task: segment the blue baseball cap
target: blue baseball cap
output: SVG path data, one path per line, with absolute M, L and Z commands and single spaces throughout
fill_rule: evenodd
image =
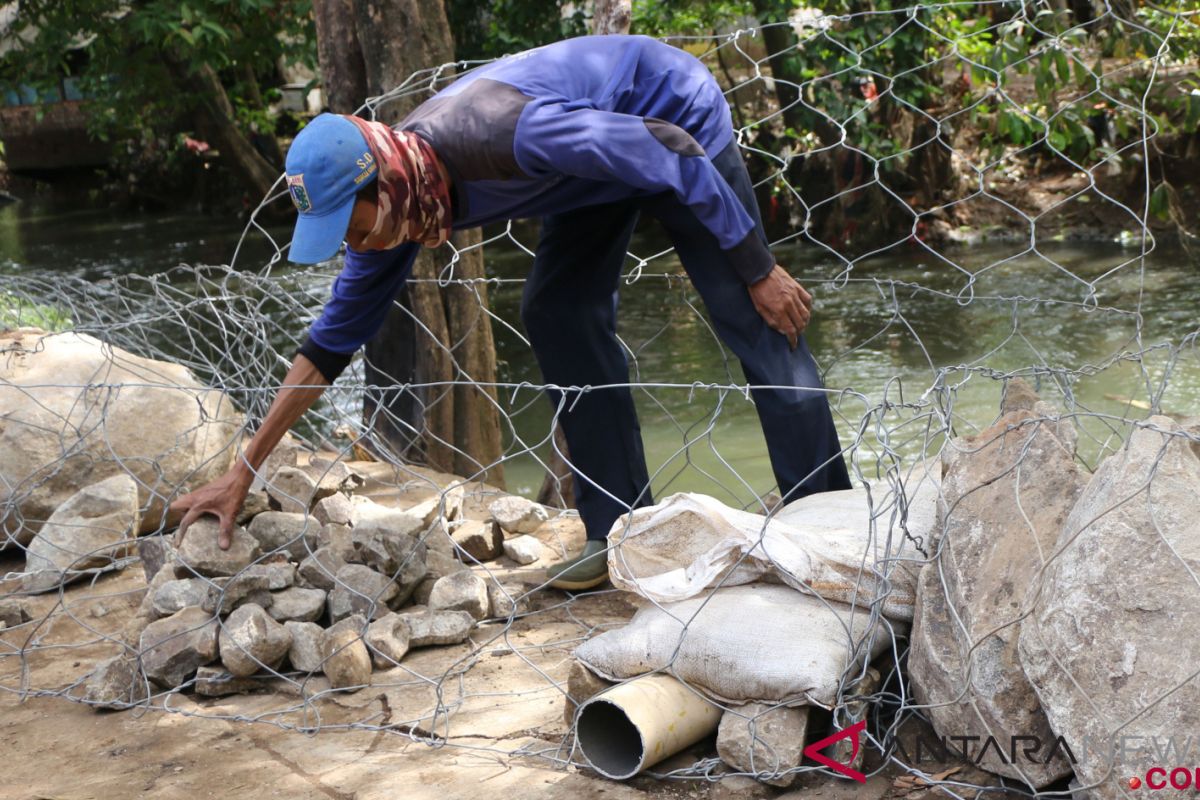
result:
M 365 139 L 355 124 L 341 115 L 323 113 L 311 121 L 296 137 L 289 149 L 286 160 L 286 181 L 293 202 L 299 214 L 289 251 L 289 261 L 302 264 L 313 264 L 330 259 L 336 254 L 348 229 L 357 192 L 376 178 L 378 167 Z

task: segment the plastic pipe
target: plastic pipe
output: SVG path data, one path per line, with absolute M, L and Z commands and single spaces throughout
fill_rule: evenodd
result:
M 644 676 L 610 688 L 582 703 L 577 718 L 577 740 L 584 757 L 597 772 L 611 779 L 625 780 L 716 732 L 722 712 L 695 691 L 670 676 L 656 674 Z

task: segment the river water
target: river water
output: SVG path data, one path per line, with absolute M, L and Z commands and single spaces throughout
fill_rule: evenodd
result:
M 904 243 L 847 268 L 835 255 L 809 246 L 779 246 L 775 255 L 814 293 L 817 308 L 807 338 L 832 390 L 843 443 L 857 442 L 856 465 L 870 478 L 892 451 L 909 459 L 938 449 L 946 419 L 957 434 L 968 434 L 996 418 L 1003 375 L 1033 374 L 1045 398 L 1078 414 L 1081 458 L 1089 465 L 1121 440 L 1123 418 L 1142 419 L 1151 400 L 1168 413 L 1200 415 L 1200 359 L 1194 346 L 1200 295 L 1199 266 L 1182 251 L 1160 248 L 1141 259 L 1139 246 L 1097 243 L 1007 241 L 932 250 Z M 752 405 L 741 392 L 706 387 L 744 383 L 740 369 L 716 343 L 691 287 L 675 276 L 681 268 L 654 225 L 642 225 L 630 250 L 645 261 L 640 277 L 626 281 L 620 292 L 620 336 L 629 348 L 640 414 L 656 494 L 680 490 L 704 491 L 742 506 L 773 483 Z M 14 276 L 71 274 L 93 282 L 126 273 L 155 274 L 180 264 L 228 264 L 243 228 L 239 223 L 195 216 L 118 214 L 106 211 L 59 211 L 27 203 L 0 208 L 0 275 Z M 520 280 L 529 268 L 537 230 L 529 224 L 485 233 L 498 239 L 484 249 L 489 275 L 503 280 L 491 289 L 493 312 L 506 323 L 495 325 L 500 378 L 505 384 L 538 383 L 537 367 L 519 329 Z M 542 472 L 526 447 L 545 453 L 550 407 L 533 389 L 505 388 L 500 395 L 509 420 L 505 434 L 513 459 L 505 465 L 508 487 L 526 494 L 537 492 Z M 260 269 L 274 249 L 260 233 L 249 237 L 237 262 L 239 268 Z M 296 319 L 284 323 L 302 332 L 308 320 Z M 286 242 L 287 228 L 270 231 Z

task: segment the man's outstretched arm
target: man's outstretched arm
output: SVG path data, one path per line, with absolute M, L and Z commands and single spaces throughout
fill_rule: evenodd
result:
M 257 471 L 285 434 L 315 402 L 330 383 L 313 362 L 302 354 L 298 353 L 261 426 L 231 469 L 222 476 L 200 488 L 175 500 L 171 505 L 171 511 L 184 513 L 178 534 L 181 538 L 189 525 L 205 513 L 218 517 L 220 529 L 218 544 L 222 550 L 230 546 L 234 523 L 252 484 Z

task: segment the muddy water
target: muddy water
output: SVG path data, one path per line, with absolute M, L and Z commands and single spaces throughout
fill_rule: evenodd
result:
M 1149 401 L 1177 414 L 1200 414 L 1200 359 L 1189 336 L 1198 330 L 1199 266 L 1181 252 L 1159 248 L 1142 260 L 1139 248 L 1110 243 L 1002 242 L 937 250 L 904 244 L 848 267 L 835 256 L 810 247 L 782 246 L 775 253 L 816 295 L 816 314 L 807 336 L 834 396 L 843 443 L 859 442 L 858 465 L 868 475 L 891 450 L 909 457 L 937 447 L 947 421 L 958 433 L 969 433 L 996 417 L 1002 376 L 1036 371 L 1044 396 L 1079 413 L 1082 458 L 1091 463 L 1120 438 L 1122 417 L 1143 418 Z M 628 348 L 633 380 L 647 384 L 635 391 L 656 494 L 680 490 L 704 491 L 742 505 L 773 483 L 751 403 L 739 392 L 706 387 L 743 383 L 740 368 L 714 340 L 694 293 L 684 281 L 659 276 L 681 270 L 657 231 L 648 225 L 640 229 L 631 250 L 646 262 L 639 277 L 620 288 L 620 337 Z M 0 273 L 23 275 L 67 272 L 94 280 L 121 273 L 154 274 L 177 264 L 228 263 L 241 230 L 240 223 L 207 218 L 58 211 L 20 204 L 0 209 Z M 485 250 L 490 275 L 503 280 L 492 289 L 493 310 L 509 326 L 495 326 L 501 381 L 538 383 L 537 367 L 519 329 L 520 282 L 533 260 L 516 242 L 532 249 L 537 234 L 533 226 L 516 226 Z M 507 466 L 508 488 L 532 494 L 540 484 L 541 470 L 527 449 L 544 454 L 550 408 L 534 389 L 506 389 L 500 393 L 509 418 L 505 433 L 513 459 Z M 273 250 L 260 234 L 250 238 L 237 264 L 258 269 Z

